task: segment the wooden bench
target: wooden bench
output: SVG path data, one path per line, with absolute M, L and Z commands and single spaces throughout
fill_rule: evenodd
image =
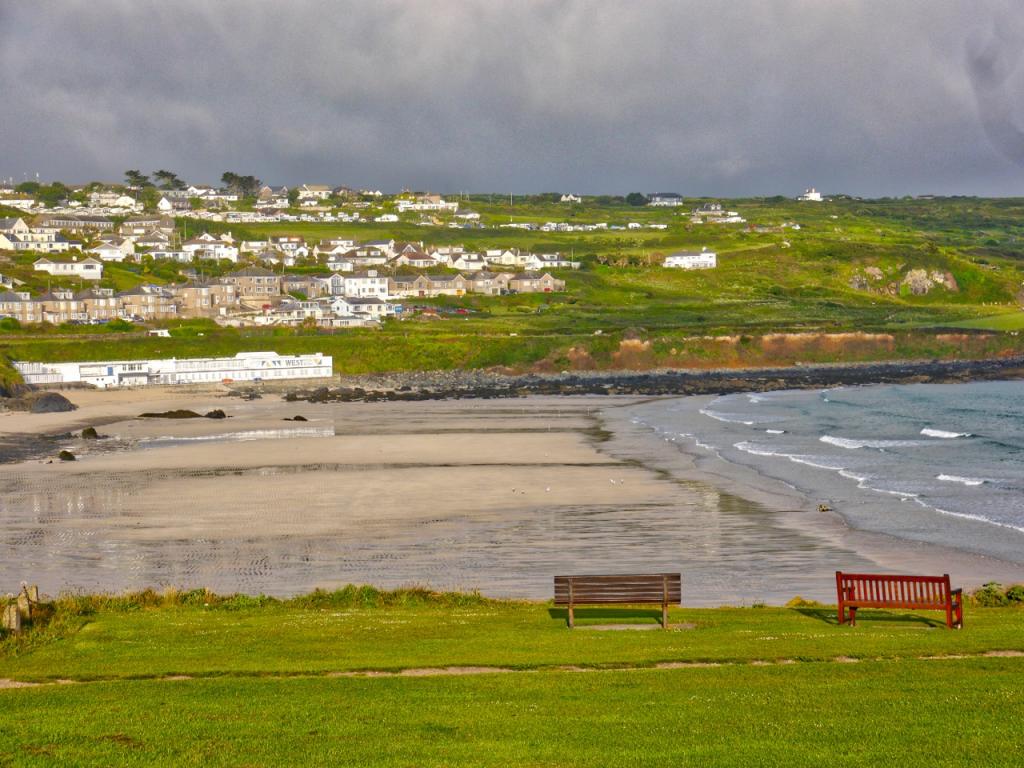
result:
M 857 609 L 863 607 L 890 609 L 898 608 L 936 610 L 945 611 L 947 627 L 963 628 L 963 598 L 961 589 L 951 589 L 949 574 L 938 576 L 920 576 L 877 574 L 853 574 L 836 571 L 839 625 L 846 623 L 846 610 L 850 612 L 850 625 L 855 625 Z
M 568 628 L 574 628 L 574 608 L 579 605 L 630 604 L 660 604 L 662 608 L 661 626 L 667 629 L 668 606 L 681 604 L 681 575 L 677 573 L 660 573 L 654 574 L 604 575 L 574 575 L 554 577 L 554 601 L 556 606 L 568 606 Z

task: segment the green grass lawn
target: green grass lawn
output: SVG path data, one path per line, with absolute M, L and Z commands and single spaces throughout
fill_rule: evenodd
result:
M 1024 330 L 1024 311 L 1016 311 L 985 317 L 951 323 L 951 327 L 970 329 L 1011 332 Z
M 922 661 L 590 673 L 550 672 L 537 674 L 408 679 L 218 679 L 183 681 L 139 681 L 0 691 L 0 765 L 118 765 L 587 766 L 708 765 L 747 766 L 841 765 L 1019 766 L 1024 742 L 1018 719 L 1024 704 L 1020 659 L 987 659 L 950 662 Z
M 368 765 L 884 765 L 899 760 L 908 765 L 1018 765 L 1024 742 L 1018 719 L 1024 705 L 1024 609 L 968 607 L 964 630 L 945 630 L 939 612 L 861 612 L 857 627 L 837 626 L 831 607 L 674 609 L 671 631 L 600 631 L 583 626 L 621 622 L 654 623 L 657 609 L 579 609 L 577 630 L 566 629 L 563 611 L 544 604 L 498 602 L 460 596 L 391 595 L 350 590 L 277 603 L 248 598 L 204 601 L 202 594 L 166 600 L 65 600 L 46 626 L 0 642 L 0 677 L 51 684 L 0 690 L 0 765 L 274 765 L 319 764 Z M 485 668 L 472 674 L 417 676 L 395 672 L 439 668 Z

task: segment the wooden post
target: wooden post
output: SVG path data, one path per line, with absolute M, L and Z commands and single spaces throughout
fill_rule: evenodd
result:
M 39 589 L 37 585 L 32 585 L 27 587 L 27 591 L 29 599 L 31 603 L 39 603 Z
M 662 627 L 667 630 L 668 624 L 668 595 L 667 576 L 663 575 L 662 579 L 663 583 L 662 617 Z
M 574 610 L 573 601 L 574 597 L 573 580 L 570 576 L 568 580 L 569 593 L 568 614 L 568 625 L 570 629 L 574 628 Z
M 838 621 L 839 625 L 843 625 L 846 621 L 844 603 L 844 592 L 842 584 L 842 573 L 838 570 L 836 573 L 837 595 L 837 605 Z

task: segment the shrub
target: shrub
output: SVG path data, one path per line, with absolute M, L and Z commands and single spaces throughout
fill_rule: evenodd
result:
M 980 607 L 995 607 L 1007 605 L 1007 596 L 1002 587 L 998 582 L 988 582 L 981 588 L 975 591 L 972 595 L 973 600 L 976 605 Z
M 1024 584 L 1018 584 L 1012 586 L 1007 589 L 1005 595 L 1009 602 L 1014 603 L 1024 603 Z

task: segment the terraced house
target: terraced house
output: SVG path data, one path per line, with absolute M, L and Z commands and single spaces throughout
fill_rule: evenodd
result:
M 244 301 L 271 301 L 281 296 L 281 280 L 279 275 L 267 269 L 259 267 L 249 267 L 228 274 L 224 278 L 225 282 L 236 286 L 238 297 Z

